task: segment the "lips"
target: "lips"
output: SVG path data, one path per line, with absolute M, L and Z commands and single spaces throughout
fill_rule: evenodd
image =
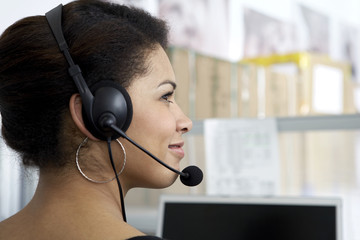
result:
M 167 147 L 172 151 L 170 152 L 173 152 L 177 157 L 182 158 L 183 158 L 185 154 L 183 149 L 182 148 L 184 144 L 183 142 L 180 143 L 172 144 Z

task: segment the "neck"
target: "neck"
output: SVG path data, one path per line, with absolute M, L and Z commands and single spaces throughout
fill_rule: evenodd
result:
M 78 173 L 64 175 L 47 170 L 40 173 L 39 183 L 35 194 L 32 200 L 24 209 L 14 216 L 9 224 L 14 226 L 21 225 L 22 231 L 20 234 L 26 233 L 28 239 L 47 239 L 50 235 L 54 239 L 102 239 L 111 236 L 115 236 L 122 239 L 126 239 L 144 234 L 123 221 L 119 195 L 116 181 L 104 184 L 98 184 L 90 182 L 85 179 Z M 10 232 L 16 232 L 14 227 Z M 25 239 L 23 236 L 18 239 Z
M 60 172 L 57 173 L 52 170 L 47 169 L 40 171 L 39 183 L 33 199 L 31 202 L 34 206 L 45 206 L 56 205 L 61 206 L 65 205 L 70 208 L 73 207 L 79 209 L 81 208 L 86 209 L 92 209 L 91 211 L 97 211 L 105 213 L 108 212 L 122 220 L 122 212 L 118 188 L 116 180 L 114 180 L 108 183 L 100 184 L 91 182 L 87 180 L 77 172 L 69 173 L 65 175 Z M 124 197 L 126 193 L 124 190 Z

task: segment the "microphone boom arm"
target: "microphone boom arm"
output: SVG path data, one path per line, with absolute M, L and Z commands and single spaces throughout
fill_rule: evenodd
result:
M 114 131 L 118 133 L 120 136 L 124 138 L 138 148 L 151 157 L 156 161 L 165 167 L 174 172 L 185 178 L 185 179 L 190 177 L 189 173 L 187 173 L 181 172 L 173 168 L 162 161 L 161 161 L 151 153 L 138 144 L 130 138 L 120 129 L 114 124 L 109 125 L 109 127 Z

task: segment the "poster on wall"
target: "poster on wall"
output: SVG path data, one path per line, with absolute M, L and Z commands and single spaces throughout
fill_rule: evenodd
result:
M 330 30 L 329 21 L 330 23 L 329 17 L 319 12 L 307 7 L 303 5 L 298 5 L 300 13 L 300 26 L 299 30 L 301 31 L 302 39 L 302 45 L 301 50 L 308 51 L 313 53 L 326 54 L 330 54 L 329 50 L 330 38 Z
M 249 8 L 244 8 L 244 48 L 243 50 L 245 58 L 251 58 L 255 57 L 271 55 L 276 54 L 284 54 L 294 52 L 296 48 L 297 43 L 296 42 L 296 29 L 293 24 L 284 22 L 261 13 L 256 11 Z
M 167 21 L 170 27 L 170 44 L 174 46 L 187 48 L 203 54 L 224 59 L 228 59 L 229 55 L 229 25 L 228 0 L 220 1 L 200 0 L 194 1 L 172 0 L 159 0 L 159 17 Z
M 280 188 L 280 163 L 278 149 L 277 127 L 276 120 L 271 118 L 253 120 L 244 119 L 208 119 L 204 121 L 204 131 L 206 162 L 206 193 L 210 195 L 256 195 L 267 196 L 279 194 Z

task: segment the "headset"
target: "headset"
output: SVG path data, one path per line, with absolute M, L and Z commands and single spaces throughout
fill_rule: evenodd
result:
M 129 128 L 132 118 L 133 110 L 130 96 L 124 88 L 119 84 L 110 80 L 102 80 L 92 86 L 90 90 L 83 77 L 80 67 L 74 63 L 69 51 L 69 48 L 65 40 L 62 30 L 62 11 L 63 5 L 62 4 L 49 11 L 45 15 L 55 38 L 69 65 L 68 71 L 76 86 L 82 99 L 83 107 L 82 113 L 85 125 L 89 132 L 98 139 L 106 141 L 110 136 L 112 140 L 119 138 L 122 135 L 108 127 L 109 121 L 124 132 Z
M 59 5 L 45 14 L 49 25 L 61 51 L 64 55 L 68 63 L 69 67 L 68 71 L 76 86 L 82 99 L 83 107 L 82 113 L 85 125 L 92 135 L 101 140 L 107 141 L 108 145 L 109 155 L 113 170 L 118 184 L 122 209 L 123 218 L 126 223 L 126 216 L 122 189 L 115 167 L 111 151 L 111 141 L 120 137 L 124 138 L 162 165 L 180 176 L 180 179 L 183 184 L 189 186 L 196 186 L 202 181 L 203 175 L 202 170 L 195 166 L 188 166 L 181 172 L 166 164 L 126 135 L 125 132 L 129 127 L 132 120 L 133 110 L 130 96 L 124 88 L 115 82 L 110 80 L 101 80 L 89 89 L 82 75 L 80 67 L 75 64 L 70 54 L 69 49 L 64 37 L 62 30 L 62 12 L 63 4 Z
M 102 80 L 95 84 L 90 90 L 85 81 L 79 66 L 75 64 L 70 54 L 69 49 L 64 37 L 62 30 L 62 11 L 63 5 L 61 4 L 56 7 L 45 14 L 47 21 L 58 44 L 60 50 L 64 55 L 69 66 L 68 71 L 76 86 L 82 99 L 83 107 L 82 113 L 85 126 L 91 134 L 97 138 L 108 142 L 108 147 L 111 164 L 115 174 L 119 190 L 123 218 L 125 222 L 127 222 L 122 188 L 115 167 L 111 150 L 111 141 L 118 138 L 123 135 L 130 125 L 133 113 L 131 100 L 129 95 L 125 89 L 119 84 L 113 81 L 107 80 Z M 113 128 L 109 128 L 110 125 L 117 128 L 120 131 L 114 131 Z

